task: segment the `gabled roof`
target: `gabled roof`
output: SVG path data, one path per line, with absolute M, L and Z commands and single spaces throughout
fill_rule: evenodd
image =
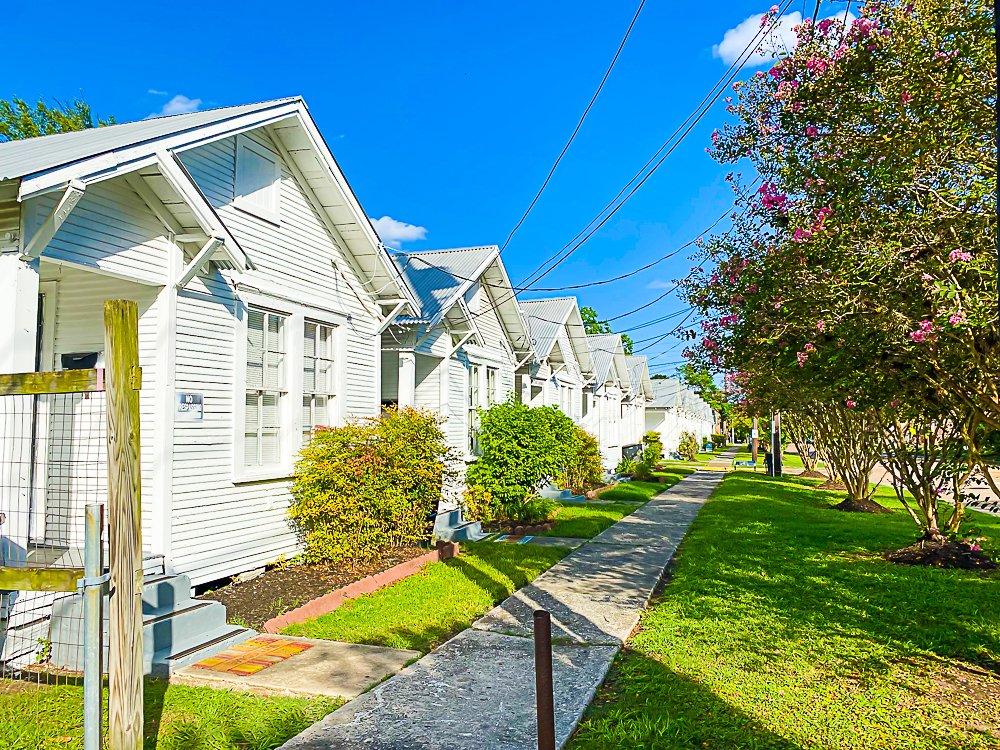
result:
M 600 387 L 614 378 L 624 385 L 629 384 L 629 377 L 625 362 L 624 350 L 622 345 L 621 334 L 592 334 L 587 336 L 587 342 L 590 348 L 594 364 L 595 378 L 595 386 Z
M 439 324 L 476 283 L 482 283 L 492 307 L 506 332 L 513 350 L 520 355 L 532 353 L 528 328 L 496 245 L 394 254 L 393 259 L 401 273 L 416 293 L 420 304 L 420 316 L 400 316 L 395 321 L 400 324 L 426 323 L 430 329 Z M 475 329 L 475 320 L 483 311 L 470 313 L 470 322 Z
M 637 396 L 641 395 L 645 398 L 649 399 L 653 398 L 653 389 L 649 373 L 647 357 L 638 355 L 626 355 L 625 360 L 629 375 L 630 389 L 633 396 Z
M 658 378 L 651 381 L 653 389 L 653 400 L 646 408 L 661 408 L 670 409 L 675 408 L 678 404 L 678 397 L 683 387 L 680 381 L 676 379 L 669 379 Z
M 238 118 L 244 115 L 260 113 L 302 100 L 298 96 L 256 103 L 155 118 L 73 132 L 56 134 L 21 140 L 0 143 L 0 180 L 23 178 L 105 154 L 114 160 L 114 153 L 128 147 L 134 147 L 167 136 Z
M 136 175 L 154 183 L 160 179 L 163 163 L 170 163 L 186 151 L 254 129 L 267 128 L 283 159 L 301 176 L 305 189 L 311 192 L 325 217 L 347 245 L 344 252 L 368 287 L 384 297 L 401 296 L 415 308 L 417 299 L 390 259 L 389 255 L 322 137 L 301 96 L 157 118 L 0 144 L 0 180 L 19 179 L 18 200 L 23 201 L 55 190 L 84 189 L 89 185 L 123 175 L 130 180 Z
M 591 373 L 594 368 L 593 359 L 587 341 L 587 336 L 575 296 L 545 299 L 521 301 L 520 305 L 525 317 L 536 355 L 541 359 L 549 357 L 557 341 L 563 327 L 567 327 L 567 334 L 582 372 Z
M 486 269 L 499 255 L 499 248 L 495 245 L 393 254 L 393 260 L 416 293 L 420 304 L 420 316 L 398 318 L 399 323 L 425 322 L 433 326 L 438 323 L 452 306 L 456 304 L 479 279 Z

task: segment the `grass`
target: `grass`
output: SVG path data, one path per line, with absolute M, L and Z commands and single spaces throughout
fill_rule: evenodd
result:
M 418 573 L 380 591 L 349 601 L 333 612 L 287 628 L 282 632 L 293 635 L 386 646 L 428 652 L 471 624 L 476 619 L 550 567 L 568 553 L 566 549 L 483 542 L 462 544 L 461 553 L 457 558 L 429 564 Z
M 1000 742 L 1000 616 L 1000 574 L 901 566 L 885 562 L 880 553 L 913 543 L 916 529 L 887 489 L 879 489 L 878 501 L 897 511 L 891 516 L 844 514 L 827 508 L 840 495 L 816 491 L 808 480 L 774 479 L 743 472 L 729 475 L 695 521 L 683 543 L 670 584 L 642 619 L 641 628 L 620 656 L 570 746 L 571 750 L 630 748 L 773 748 L 783 750 L 895 748 L 996 748 Z M 970 523 L 991 539 L 994 550 L 1000 540 L 1000 519 L 970 512 Z
M 614 503 L 610 504 L 590 503 L 559 503 L 556 527 L 541 536 L 573 538 L 592 538 L 627 515 L 633 512 L 639 506 L 633 503 Z
M 145 748 L 160 750 L 265 750 L 276 747 L 317 721 L 343 702 L 324 698 L 261 697 L 244 693 L 174 685 L 158 680 L 147 680 L 145 687 Z M 78 685 L 43 686 L 0 680 L 0 746 L 6 750 L 76 750 L 83 747 L 82 728 L 82 687 Z
M 667 470 L 654 472 L 654 476 L 665 478 L 664 483 L 656 482 L 630 481 L 622 483 L 609 490 L 604 491 L 599 495 L 599 499 L 617 503 L 622 502 L 646 502 L 656 495 L 672 486 L 689 474 L 693 473 L 694 469 L 682 466 L 670 466 Z

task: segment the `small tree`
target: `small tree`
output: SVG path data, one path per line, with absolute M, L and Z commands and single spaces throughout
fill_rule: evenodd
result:
M 576 426 L 573 450 L 561 475 L 560 485 L 578 495 L 582 495 L 588 490 L 600 484 L 603 473 L 603 463 L 598 442 L 594 435 Z

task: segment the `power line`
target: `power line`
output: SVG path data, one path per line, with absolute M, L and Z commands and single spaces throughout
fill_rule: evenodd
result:
M 540 198 L 550 181 L 556 169 L 574 141 L 591 109 L 596 101 L 616 64 L 623 49 L 629 38 L 632 31 L 645 4 L 645 0 L 641 0 L 624 36 L 596 90 L 586 107 L 570 137 L 563 147 L 544 180 L 541 186 L 522 216 L 511 231 L 500 249 L 501 253 L 505 250 L 514 235 L 524 222 Z

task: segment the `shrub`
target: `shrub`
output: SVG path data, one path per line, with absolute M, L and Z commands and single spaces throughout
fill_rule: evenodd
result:
M 517 519 L 522 512 L 521 508 L 542 486 L 556 477 L 571 463 L 576 443 L 576 425 L 556 407 L 530 407 L 521 403 L 512 395 L 506 402 L 494 405 L 480 415 L 479 444 L 482 456 L 468 468 L 466 477 L 469 489 L 465 496 L 473 500 L 467 507 L 471 517 L 481 520 L 498 520 Z M 475 516 L 476 511 L 493 515 L 492 519 L 483 515 Z
M 693 461 L 697 459 L 699 448 L 697 439 L 693 433 L 685 431 L 681 433 L 678 449 L 678 453 L 680 453 L 681 457 L 689 461 Z
M 386 547 L 405 546 L 426 541 L 430 535 L 430 517 L 441 495 L 442 481 L 449 450 L 441 428 L 441 418 L 430 412 L 406 408 L 401 410 L 391 409 L 379 418 L 353 422 L 343 427 L 318 431 L 302 452 L 296 467 L 289 513 L 306 543 L 305 559 L 310 562 L 336 562 L 370 559 Z
M 589 489 L 601 484 L 603 473 L 603 464 L 598 441 L 594 436 L 581 428 L 575 426 L 573 450 L 560 476 L 560 486 L 565 489 L 569 489 L 577 495 L 583 494 Z
M 647 463 L 652 467 L 656 466 L 662 461 L 664 448 L 659 432 L 649 431 L 643 437 L 642 441 L 644 446 L 643 450 L 642 459 L 643 463 Z
M 726 435 L 722 434 L 714 434 L 714 432 L 711 436 L 711 440 L 714 448 L 725 448 L 728 443 Z
M 636 471 L 637 463 L 633 458 L 623 457 L 617 466 L 615 470 L 617 474 L 632 474 Z

